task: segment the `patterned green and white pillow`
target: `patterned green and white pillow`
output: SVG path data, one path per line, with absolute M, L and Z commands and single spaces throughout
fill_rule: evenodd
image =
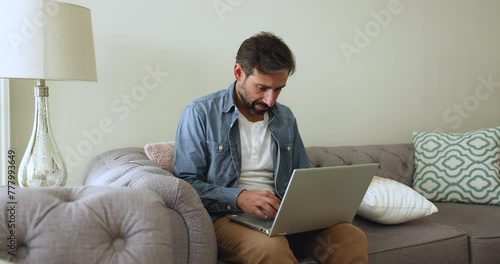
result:
M 500 205 L 500 127 L 462 133 L 435 133 L 413 132 L 413 141 L 415 148 L 415 162 L 416 170 L 414 175 L 413 188 L 431 201 L 442 201 Z

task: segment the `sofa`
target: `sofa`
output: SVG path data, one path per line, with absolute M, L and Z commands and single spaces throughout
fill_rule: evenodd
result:
M 71 261 L 56 261 L 52 263 L 98 263 L 102 260 L 115 260 L 106 263 L 152 263 L 159 258 L 163 258 L 165 263 L 216 263 L 216 248 L 213 228 L 208 216 L 194 190 L 190 185 L 174 177 L 166 168 L 171 168 L 172 156 L 163 152 L 172 150 L 174 146 L 161 143 L 162 148 L 142 147 L 116 149 L 98 155 L 90 162 L 84 181 L 85 187 L 44 189 L 28 191 L 51 196 L 54 201 L 35 198 L 38 202 L 24 210 L 19 210 L 22 220 L 17 227 L 19 231 L 18 244 L 28 248 L 24 258 L 15 259 L 21 262 L 25 259 L 51 258 L 71 256 Z M 357 215 L 352 223 L 361 228 L 368 236 L 369 264 L 411 263 L 441 264 L 452 263 L 492 264 L 500 262 L 500 229 L 497 222 L 500 218 L 500 207 L 496 205 L 473 204 L 450 202 L 434 202 L 438 212 L 398 224 L 381 224 Z M 318 167 L 373 163 L 379 163 L 377 175 L 411 187 L 415 170 L 415 149 L 413 144 L 319 147 L 307 147 L 311 167 Z M 117 255 L 114 242 L 117 236 L 101 227 L 109 224 L 110 213 L 105 208 L 124 210 L 112 224 L 119 226 L 121 221 L 127 222 L 130 217 L 142 224 L 150 214 L 157 214 L 164 220 L 156 223 L 169 223 L 165 231 L 158 226 L 158 232 L 165 234 L 167 243 L 160 241 L 151 243 L 152 247 L 168 246 L 163 250 L 158 250 L 152 261 L 145 261 L 143 253 L 141 259 L 132 253 L 128 254 L 128 262 L 123 262 L 111 257 Z M 68 201 L 73 201 L 87 197 L 94 198 L 98 211 L 89 206 L 68 207 L 68 213 L 62 210 L 60 219 L 51 218 L 56 228 L 43 228 L 45 218 L 56 208 L 67 206 Z M 131 201 L 142 203 L 157 203 L 162 209 L 141 211 L 142 218 L 131 213 L 147 206 L 123 206 Z M 97 221 L 98 231 L 87 232 L 88 221 Z M 78 257 L 86 253 L 99 256 L 85 261 L 77 261 Z M 316 263 L 319 255 L 298 261 L 302 263 Z M 146 193 L 151 201 L 130 199 Z M 95 195 L 100 192 L 113 194 L 110 199 Z M 30 193 L 17 199 L 21 202 L 32 198 Z M 67 198 L 53 198 L 57 192 L 65 193 Z M 8 235 L 8 231 L 3 225 L 0 231 L 2 236 Z M 100 244 L 90 245 L 89 241 L 103 241 L 104 247 Z M 0 248 L 2 258 L 6 257 L 6 248 Z M 120 237 L 129 237 L 122 232 L 131 230 L 122 229 Z M 69 234 L 63 232 L 67 226 L 71 226 Z M 57 241 L 56 250 L 50 243 Z M 6 204 L 5 196 L 2 200 L 2 207 Z M 9 216 L 2 209 L 5 220 Z M 87 217 L 74 219 L 81 214 Z M 73 238 L 78 235 L 78 242 Z M 101 236 L 100 240 L 93 236 Z
M 0 236 L 4 239 L 0 251 L 0 259 L 16 263 L 184 263 L 214 263 L 216 259 L 216 242 L 211 220 L 196 192 L 188 183 L 171 176 L 149 159 L 137 148 L 126 148 L 108 152 L 96 157 L 91 161 L 83 186 L 38 188 L 0 188 L 0 205 L 1 215 Z M 10 189 L 13 200 L 8 194 Z

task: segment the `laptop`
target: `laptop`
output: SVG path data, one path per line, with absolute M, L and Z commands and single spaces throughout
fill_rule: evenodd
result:
M 270 236 L 285 235 L 327 228 L 340 223 L 351 223 L 370 184 L 378 168 L 378 163 L 341 166 L 295 169 L 276 215 L 274 218 L 270 217 L 263 219 L 255 215 L 244 213 L 226 215 L 231 220 L 262 232 Z

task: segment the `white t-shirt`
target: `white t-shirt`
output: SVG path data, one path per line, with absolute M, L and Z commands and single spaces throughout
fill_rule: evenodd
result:
M 238 184 L 239 188 L 250 190 L 268 190 L 274 194 L 275 193 L 273 173 L 274 175 L 273 156 L 274 144 L 270 132 L 267 128 L 269 120 L 269 115 L 265 112 L 263 121 L 251 122 L 246 119 L 243 114 L 239 115 L 238 121 L 240 133 L 241 151 L 241 173 Z

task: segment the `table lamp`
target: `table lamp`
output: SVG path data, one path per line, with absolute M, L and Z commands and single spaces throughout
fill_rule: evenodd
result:
M 65 81 L 97 81 L 91 17 L 91 13 L 89 9 L 77 5 L 47 0 L 0 0 L 0 78 L 13 79 L 30 79 L 37 80 L 37 84 L 34 88 L 35 104 L 35 112 L 33 130 L 25 153 L 19 167 L 18 178 L 20 187 L 64 186 L 67 179 L 67 173 L 66 166 L 51 132 L 49 117 L 48 103 L 49 89 L 45 82 L 46 80 Z

